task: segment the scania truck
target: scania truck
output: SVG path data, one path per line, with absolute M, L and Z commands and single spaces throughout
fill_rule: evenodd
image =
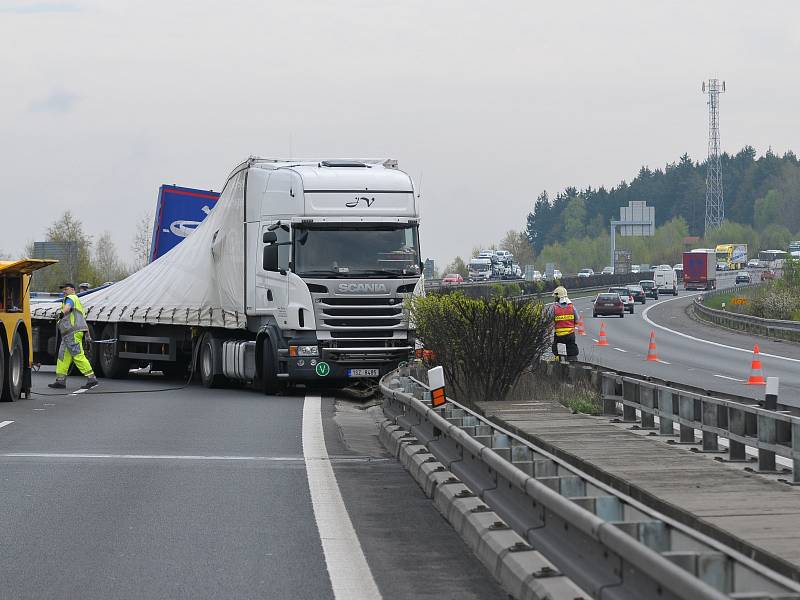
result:
M 392 160 L 288 160 L 251 157 L 233 169 L 213 210 L 187 239 L 127 279 L 82 297 L 96 350 L 96 369 L 109 378 L 125 377 L 131 368 L 148 364 L 167 373 L 184 374 L 194 364 L 205 387 L 216 387 L 230 381 L 250 383 L 271 394 L 289 384 L 322 381 L 338 384 L 355 379 L 380 377 L 413 354 L 415 339 L 403 301 L 424 291 L 419 244 L 419 210 L 413 182 Z M 39 333 L 38 360 L 52 361 L 56 336 L 50 320 L 59 306 L 41 304 L 33 312 Z

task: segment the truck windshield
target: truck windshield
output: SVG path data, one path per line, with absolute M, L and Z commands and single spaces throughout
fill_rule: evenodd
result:
M 301 276 L 374 277 L 391 277 L 416 276 L 420 274 L 418 231 L 416 225 L 344 226 L 338 224 L 334 226 L 305 226 L 295 228 L 294 243 L 294 271 Z

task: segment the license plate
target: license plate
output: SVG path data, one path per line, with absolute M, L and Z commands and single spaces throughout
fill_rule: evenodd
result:
M 379 369 L 359 369 L 347 369 L 347 377 L 379 377 Z

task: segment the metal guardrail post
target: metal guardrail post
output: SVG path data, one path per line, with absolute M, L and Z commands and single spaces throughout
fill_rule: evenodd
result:
M 640 390 L 639 385 L 632 382 L 623 380 L 623 398 L 628 401 L 638 403 Z M 636 412 L 636 408 L 625 403 L 623 406 L 623 422 L 637 422 Z
M 641 411 L 641 429 L 651 430 L 656 429 L 655 424 L 655 416 L 652 411 L 658 407 L 658 390 L 655 388 L 640 386 L 639 395 L 640 396 L 639 400 L 644 409 L 650 409 Z
M 728 427 L 731 434 L 742 436 L 746 436 L 746 426 L 745 413 L 740 409 L 733 406 L 728 406 Z M 747 461 L 745 444 L 729 438 L 729 461 L 743 462 Z
M 690 422 L 695 420 L 694 415 L 694 398 L 679 394 L 678 403 L 679 401 L 679 417 L 684 420 Z M 679 443 L 686 444 L 695 444 L 695 435 L 694 428 L 681 422 L 680 425 L 680 438 Z
M 616 396 L 616 390 L 617 380 L 615 374 L 611 373 L 603 372 L 601 378 L 601 392 L 603 408 L 603 414 L 608 415 L 616 415 L 616 401 L 610 396 Z
M 791 434 L 792 438 L 793 468 L 793 476 L 792 483 L 796 485 L 800 485 L 800 423 L 793 421 Z
M 702 424 L 707 426 L 718 427 L 718 405 L 711 402 L 702 402 Z M 718 435 L 715 433 L 707 431 L 702 431 L 702 450 L 705 452 L 719 452 Z
M 676 400 L 673 393 L 667 390 L 659 388 L 656 391 L 658 398 L 658 407 L 662 413 L 676 414 Z M 674 421 L 662 415 L 659 419 L 659 435 L 666 436 L 674 436 Z
M 775 444 L 777 440 L 776 434 L 777 432 L 775 419 L 768 415 L 763 415 L 759 414 L 757 419 L 758 441 L 765 444 Z M 758 470 L 765 472 L 772 472 L 776 471 L 776 461 L 775 452 L 762 448 L 758 448 Z

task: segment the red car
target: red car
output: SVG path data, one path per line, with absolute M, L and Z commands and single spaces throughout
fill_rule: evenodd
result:
M 618 293 L 612 293 L 600 293 L 596 298 L 593 305 L 593 317 L 598 317 L 598 315 L 617 315 L 622 318 L 624 318 L 625 307 L 623 301 Z
M 447 274 L 442 280 L 442 285 L 454 285 L 463 283 L 464 281 L 463 277 L 459 274 Z

